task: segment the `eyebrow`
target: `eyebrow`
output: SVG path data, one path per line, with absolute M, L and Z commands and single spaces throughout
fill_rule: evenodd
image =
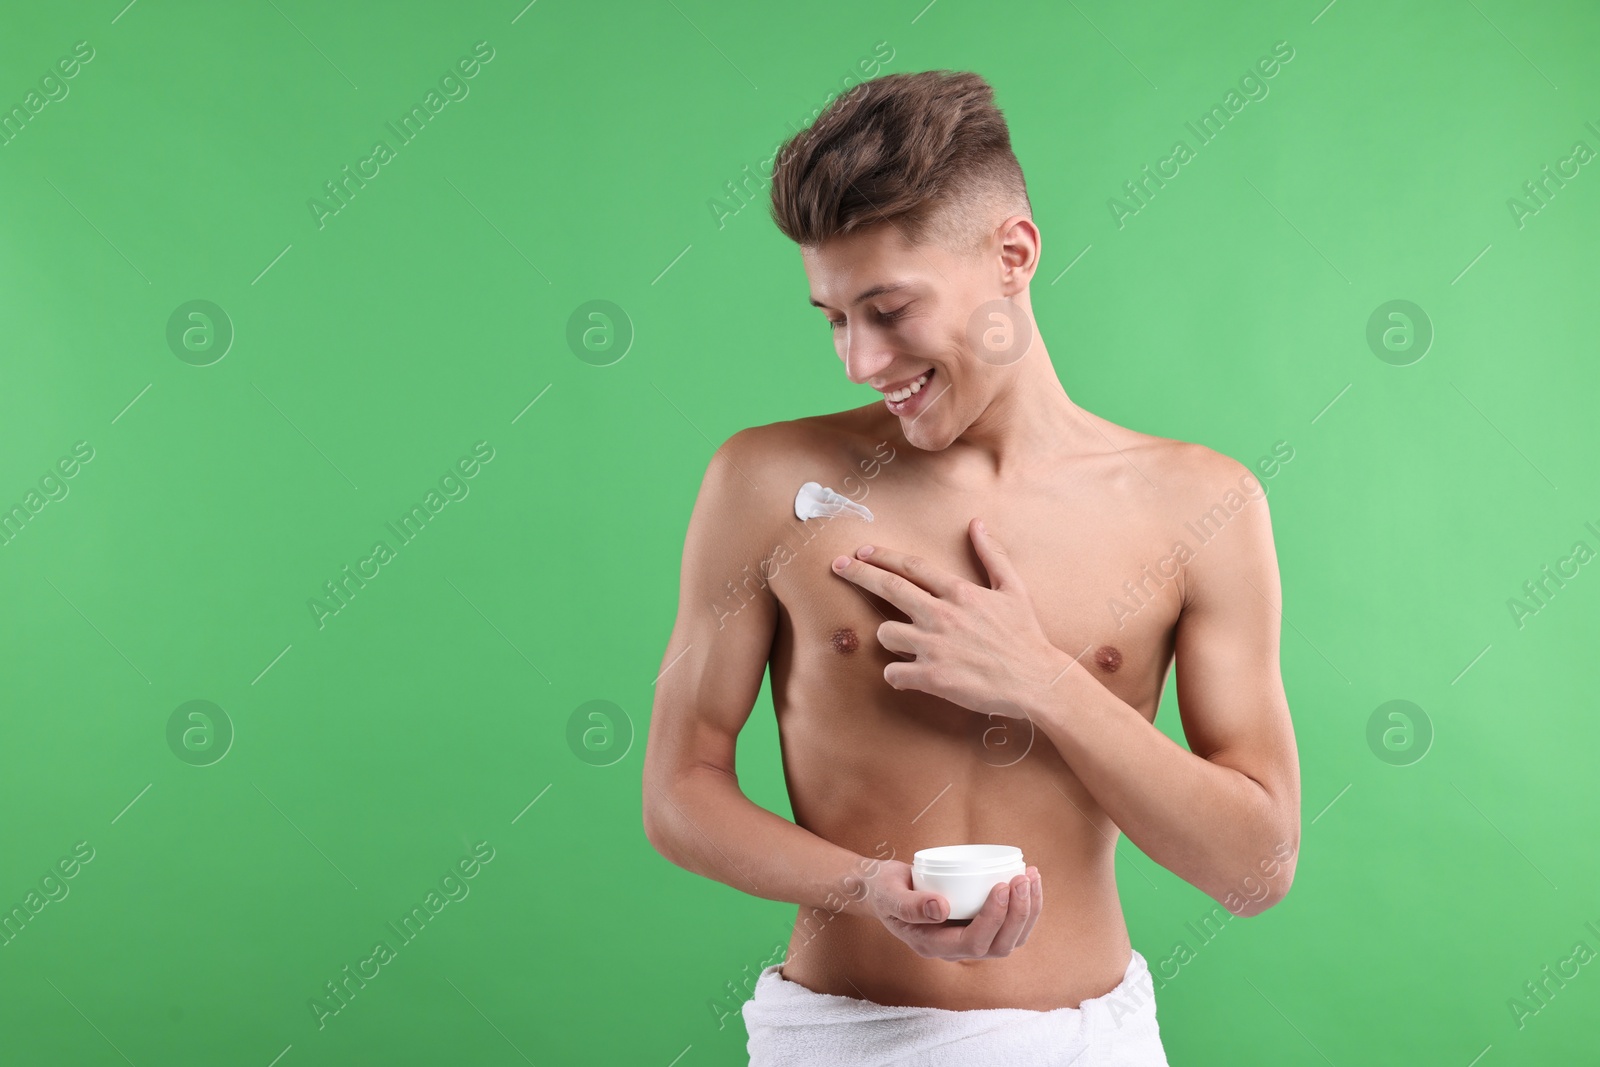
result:
M 912 287 L 914 283 L 910 281 L 901 281 L 892 284 L 888 283 L 880 284 L 869 288 L 859 293 L 849 307 L 872 298 Z M 810 297 L 810 304 L 817 307 L 825 307 L 814 295 Z

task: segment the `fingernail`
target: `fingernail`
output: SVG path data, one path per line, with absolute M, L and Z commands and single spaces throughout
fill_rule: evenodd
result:
M 1030 889 L 1030 880 L 1025 880 L 1018 888 L 1018 893 L 1019 899 L 1028 900 Z
M 925 913 L 929 919 L 937 920 L 939 917 L 939 908 L 937 902 L 929 900 L 925 906 Z
M 842 555 L 833 560 L 833 567 L 837 570 L 842 570 L 848 565 L 849 561 L 848 557 Z
M 864 558 L 868 557 L 873 553 L 874 549 L 872 545 L 866 545 L 859 548 L 856 555 L 860 558 Z
M 998 902 L 1002 905 L 1006 905 L 1009 901 L 1009 886 L 1003 886 L 998 893 Z

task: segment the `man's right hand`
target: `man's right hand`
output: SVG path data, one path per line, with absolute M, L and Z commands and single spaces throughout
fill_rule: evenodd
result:
M 948 921 L 949 901 L 938 893 L 914 890 L 910 865 L 900 860 L 878 861 L 878 870 L 865 881 L 868 891 L 865 905 L 892 932 L 924 958 L 955 960 L 1005 957 L 1026 942 L 1043 908 L 1042 884 L 1036 867 L 1027 867 L 1025 873 L 994 887 L 979 912 L 968 922 Z

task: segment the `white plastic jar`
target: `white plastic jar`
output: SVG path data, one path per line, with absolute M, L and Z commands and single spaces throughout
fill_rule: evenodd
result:
M 946 898 L 950 905 L 949 920 L 966 920 L 976 916 L 995 884 L 1005 883 L 1027 871 L 1022 851 L 1015 846 L 991 844 L 965 844 L 934 847 L 915 851 L 912 869 L 912 883 L 916 890 L 938 893 Z

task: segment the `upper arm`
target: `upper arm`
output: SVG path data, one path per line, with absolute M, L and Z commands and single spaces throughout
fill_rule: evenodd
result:
M 1209 539 L 1191 545 L 1191 554 L 1184 566 L 1183 602 L 1176 626 L 1177 696 L 1185 737 L 1193 754 L 1251 777 L 1268 794 L 1288 843 L 1298 849 L 1300 790 L 1297 750 L 1279 663 L 1282 604 L 1279 572 L 1265 491 L 1247 467 L 1230 458 L 1204 448 L 1193 483 L 1197 492 L 1186 494 L 1191 528 L 1204 531 Z
M 778 607 L 763 567 L 773 548 L 768 536 L 776 527 L 775 477 L 763 458 L 771 449 L 767 427 L 753 427 L 734 434 L 711 457 L 689 521 L 682 556 L 677 614 L 656 683 L 644 764 L 645 783 L 664 786 L 689 769 L 706 766 L 734 776 L 736 740 L 759 694 L 775 630 Z

